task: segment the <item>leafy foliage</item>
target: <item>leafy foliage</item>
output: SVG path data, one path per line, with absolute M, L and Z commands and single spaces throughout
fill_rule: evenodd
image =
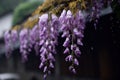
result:
M 25 1 L 27 0 L 0 0 L 0 16 L 2 16 L 2 15 L 11 11 L 20 3 Z
M 26 2 L 21 4 L 16 8 L 14 12 L 13 23 L 12 22 L 13 25 L 20 24 L 22 22 L 31 15 L 31 14 L 37 7 L 43 3 L 43 1 L 28 1 L 30 2 Z

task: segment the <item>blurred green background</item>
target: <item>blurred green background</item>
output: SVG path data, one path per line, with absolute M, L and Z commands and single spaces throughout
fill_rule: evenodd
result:
M 4 16 L 3 15 L 8 13 L 9 12 L 13 11 L 17 5 L 23 2 L 27 1 L 29 0 L 1 0 L 0 3 L 0 16 Z
M 12 13 L 13 14 L 13 18 L 12 25 L 13 26 L 17 24 L 21 24 L 24 20 L 26 20 L 37 7 L 43 3 L 43 0 L 1 0 L 0 3 L 0 17 L 2 17 L 7 14 Z
M 38 0 L 40 1 L 36 0 L 32 0 L 32 1 L 25 2 L 17 6 L 15 10 L 14 9 L 13 21 L 12 25 L 14 26 L 14 25 L 22 23 L 23 21 L 27 19 L 36 8 L 44 2 L 42 1 Z

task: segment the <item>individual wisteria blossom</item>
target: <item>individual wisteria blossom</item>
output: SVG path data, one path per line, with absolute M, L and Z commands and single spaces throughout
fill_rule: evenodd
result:
M 28 59 L 27 56 L 31 50 L 31 46 L 33 45 L 29 44 L 29 30 L 28 29 L 24 29 L 22 30 L 21 31 L 19 34 L 20 47 L 20 51 L 22 56 L 22 60 L 23 62 L 27 60 Z
M 82 40 L 82 39 L 84 36 L 83 34 L 85 26 L 85 19 L 81 11 L 78 11 L 75 16 L 74 16 L 70 10 L 66 11 L 67 10 L 63 10 L 63 12 L 62 12 L 60 17 L 59 18 L 61 24 L 61 28 L 60 28 L 62 32 L 62 38 L 66 38 L 63 44 L 64 48 L 65 46 L 64 54 L 68 55 L 67 56 L 65 59 L 65 61 L 69 62 L 72 64 L 69 66 L 69 70 L 73 72 L 74 73 L 76 73 L 75 66 L 78 66 L 79 64 L 78 59 L 77 59 L 81 54 L 81 52 L 79 46 L 82 46 L 83 45 Z
M 6 55 L 8 58 L 11 54 L 15 46 L 14 47 L 15 44 L 18 40 L 18 34 L 16 30 L 8 30 L 10 31 L 6 31 L 4 35 L 5 46 L 6 50 Z
M 40 39 L 39 45 L 41 46 L 40 51 L 40 58 L 41 62 L 39 66 L 40 69 L 43 68 L 44 76 L 44 80 L 47 76 L 47 75 L 51 73 L 51 69 L 54 68 L 54 63 L 55 61 L 54 54 L 56 54 L 55 46 L 57 45 L 57 40 L 58 32 L 59 22 L 58 17 L 53 14 L 44 14 L 40 16 L 39 19 L 40 33 L 39 35 Z
M 38 25 L 35 25 L 30 32 L 30 43 L 28 43 L 32 45 L 32 48 L 33 46 L 37 56 L 39 53 L 39 43 L 40 37 L 39 39 L 40 30 L 39 32 L 40 28 Z

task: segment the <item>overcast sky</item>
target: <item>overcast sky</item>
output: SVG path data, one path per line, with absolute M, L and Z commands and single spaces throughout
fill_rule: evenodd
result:
M 0 39 L 3 35 L 3 31 L 4 33 L 5 31 L 10 29 L 12 24 L 12 14 L 9 14 L 3 17 L 0 17 Z

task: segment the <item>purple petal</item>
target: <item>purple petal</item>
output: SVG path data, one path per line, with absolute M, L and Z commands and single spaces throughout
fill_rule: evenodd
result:
M 45 66 L 43 72 L 46 72 L 47 70 L 47 66 Z
M 72 17 L 72 13 L 69 9 L 67 12 L 66 18 L 71 18 Z
M 78 56 L 82 55 L 81 54 L 81 52 L 78 47 L 77 47 L 75 51 L 75 55 Z
M 83 46 L 83 44 L 80 39 L 77 39 L 77 44 Z
M 63 32 L 62 37 L 66 37 L 69 36 L 69 32 L 68 31 L 64 31 L 66 32 Z
M 74 62 L 74 64 L 79 65 L 79 63 L 77 59 L 75 57 Z
M 78 30 L 76 27 L 73 31 L 75 35 L 80 36 L 82 36 L 82 33 L 79 31 Z
M 67 37 L 63 45 L 65 47 L 67 47 L 69 45 L 70 41 L 68 37 Z
M 64 52 L 64 54 L 69 53 L 70 52 L 69 48 L 66 48 Z
M 54 57 L 51 52 L 50 54 L 49 52 L 48 59 L 52 59 L 51 60 L 55 61 Z
M 58 20 L 58 17 L 54 14 L 52 14 L 52 20 Z
M 46 40 L 45 45 L 48 46 L 49 42 L 50 41 Z
M 78 45 L 74 44 L 72 45 L 71 46 L 71 50 L 74 50 L 78 47 L 76 46 Z
M 40 46 L 44 44 L 44 40 L 41 40 L 39 44 Z
M 42 62 L 39 66 L 40 69 L 44 66 Z
M 69 66 L 69 67 L 70 72 L 73 68 L 73 66 Z
M 44 26 L 47 22 L 48 18 L 48 14 L 44 14 L 40 16 L 39 19 L 39 26 L 43 27 L 43 24 Z
M 72 71 L 75 75 L 76 73 L 76 71 L 73 67 Z
M 43 47 L 41 47 L 40 52 L 43 52 L 45 48 Z
M 52 50 L 52 46 L 50 44 L 48 47 L 49 50 Z
M 63 10 L 63 11 L 60 16 L 59 19 L 60 22 L 64 22 L 64 21 L 66 14 L 66 10 Z
M 64 59 L 67 61 L 72 61 L 73 60 L 73 56 L 71 55 L 68 56 Z
M 63 31 L 67 29 L 67 25 L 63 24 L 62 25 L 60 29 L 62 31 Z
M 44 74 L 44 78 L 43 76 L 44 80 L 46 80 L 47 76 L 47 74 Z
M 54 66 L 52 62 L 51 61 L 49 66 L 52 68 L 54 68 Z

